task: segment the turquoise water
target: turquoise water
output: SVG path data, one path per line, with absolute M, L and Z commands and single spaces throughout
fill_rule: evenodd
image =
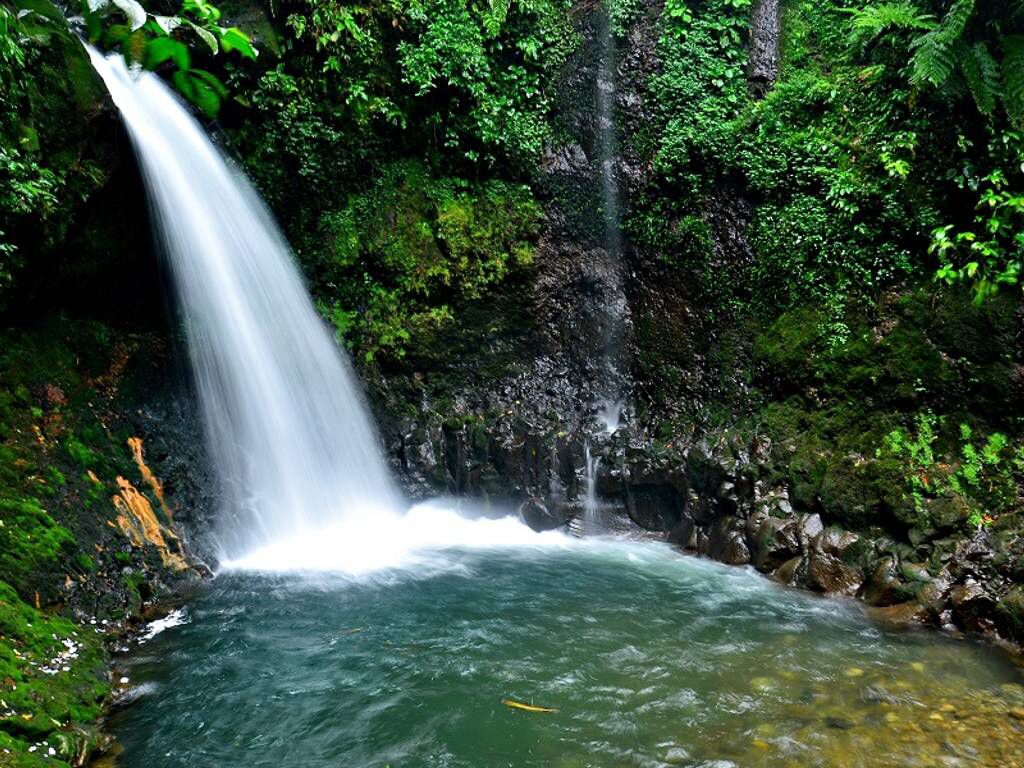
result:
M 1023 765 L 1021 723 L 1008 713 L 1023 703 L 1020 673 L 1003 655 L 973 643 L 953 641 L 930 631 L 891 632 L 869 623 L 856 603 L 826 600 L 777 586 L 754 573 L 680 555 L 662 544 L 587 541 L 557 547 L 449 550 L 413 565 L 358 576 L 226 573 L 213 580 L 186 608 L 186 621 L 137 647 L 121 661 L 137 701 L 115 714 L 112 725 L 123 749 L 116 763 L 124 768 L 271 766 L 673 766 L 955 765 Z M 558 710 L 536 714 L 508 707 L 505 698 Z

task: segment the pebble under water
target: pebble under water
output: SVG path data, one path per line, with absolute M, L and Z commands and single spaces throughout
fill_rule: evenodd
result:
M 121 660 L 136 702 L 114 714 L 112 726 L 122 749 L 115 763 L 122 768 L 270 766 L 446 766 L 714 766 L 1024 766 L 1024 691 L 1020 671 L 993 649 L 926 631 L 893 632 L 871 624 L 853 601 L 827 600 L 781 587 L 751 572 L 679 555 L 664 544 L 567 540 L 554 546 L 443 551 L 431 567 L 395 568 L 362 575 L 222 573 L 185 607 L 183 623 L 151 636 Z M 508 707 L 505 699 L 552 708 L 556 712 L 530 712 Z

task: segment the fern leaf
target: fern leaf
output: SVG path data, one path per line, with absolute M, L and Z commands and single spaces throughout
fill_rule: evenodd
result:
M 946 81 L 952 73 L 955 65 L 955 61 L 952 47 L 939 32 L 941 28 L 937 28 L 913 40 L 911 47 L 913 51 L 910 81 L 914 85 L 930 84 L 937 87 Z
M 943 84 L 953 72 L 956 64 L 956 48 L 974 11 L 974 0 L 956 0 L 938 26 L 914 40 L 910 45 L 913 51 L 911 81 L 915 86 L 927 83 L 937 87 Z
M 940 23 L 938 29 L 945 37 L 949 43 L 963 36 L 966 26 L 975 9 L 975 0 L 956 0 Z
M 887 32 L 893 31 L 931 30 L 936 24 L 934 15 L 920 13 L 920 9 L 911 0 L 900 0 L 896 2 L 886 2 L 867 6 L 861 9 L 850 8 L 842 10 L 851 15 L 851 28 L 850 37 L 852 42 L 865 46 Z
M 1001 88 L 1000 66 L 990 53 L 985 42 L 979 42 L 971 46 L 962 43 L 956 47 L 958 60 L 970 93 L 981 113 L 989 116 L 995 111 Z
M 1013 35 L 1002 38 L 1003 62 L 1004 104 L 1007 112 L 1013 122 L 1019 126 L 1024 126 L 1024 35 Z

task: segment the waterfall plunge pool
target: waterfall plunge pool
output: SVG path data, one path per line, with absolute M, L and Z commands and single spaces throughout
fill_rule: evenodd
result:
M 956 641 L 931 631 L 890 631 L 869 623 L 857 602 L 824 599 L 779 586 L 749 571 L 685 556 L 660 543 L 525 535 L 511 519 L 412 549 L 399 544 L 374 566 L 335 572 L 284 568 L 224 571 L 188 604 L 180 623 L 148 639 L 120 659 L 137 699 L 111 717 L 123 768 L 270 766 L 328 767 L 583 766 L 1024 766 L 1024 680 L 1008 658 L 974 642 Z M 504 698 L 558 710 L 532 713 L 508 707 Z

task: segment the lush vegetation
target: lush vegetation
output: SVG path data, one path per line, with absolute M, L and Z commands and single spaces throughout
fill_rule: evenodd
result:
M 342 339 L 350 339 L 369 361 L 380 349 L 401 357 L 412 335 L 452 320 L 449 302 L 477 298 L 513 270 L 531 264 L 539 210 L 527 187 L 494 180 L 475 184 L 459 179 L 432 179 L 419 163 L 398 162 L 383 169 L 372 189 L 351 197 L 343 209 L 324 213 L 320 222 L 317 272 L 331 292 L 333 302 L 323 308 Z
M 738 427 L 775 444 L 774 470 L 797 506 L 854 529 L 875 528 L 911 542 L 1020 525 L 1024 421 L 1020 342 L 1021 263 L 1024 258 L 1024 4 L 1018 0 L 786 1 L 779 80 L 760 98 L 747 81 L 751 0 L 667 0 L 662 8 L 635 0 L 617 0 L 606 7 L 624 54 L 650 17 L 656 65 L 622 88 L 642 97 L 645 120 L 619 142 L 641 161 L 624 208 L 627 257 L 658 264 L 661 291 L 689 310 L 666 314 L 663 304 L 634 305 L 636 406 L 666 444 L 697 431 Z M 488 387 L 527 358 L 531 304 L 515 292 L 531 283 L 546 222 L 539 175 L 547 147 L 561 142 L 558 98 L 590 7 L 563 0 L 429 0 L 241 2 L 94 0 L 72 9 L 89 41 L 161 74 L 216 127 L 218 138 L 253 177 L 293 244 L 320 310 L 361 362 L 386 368 L 398 393 L 402 374 L 444 367 L 445 404 L 470 386 Z M 116 475 L 133 476 L 122 433 L 98 410 L 116 346 L 105 326 L 60 322 L 30 333 L 0 335 L 0 666 L 26 697 L 45 697 L 33 667 L 61 653 L 50 641 L 83 633 L 52 614 L 68 608 L 60 584 L 109 577 L 120 591 L 95 609 L 115 617 L 139 607 L 143 555 L 121 540 L 100 537 L 92 524 L 108 513 Z M 47 0 L 0 0 L 0 313 L 20 295 L 44 295 L 52 263 L 90 270 L 71 235 L 89 221 L 110 221 L 94 250 L 109 250 L 126 214 L 101 196 L 128 153 L 101 106 L 102 90 L 65 15 Z M 96 668 L 99 647 L 82 637 L 81 668 L 47 705 L 4 696 L 0 749 L 46 739 L 69 762 L 96 737 L 89 727 L 105 689 Z M 747 247 L 742 258 L 722 260 L 722 226 Z M 473 425 L 480 446 L 488 442 L 481 415 L 451 417 Z M 31 301 L 10 319 L 22 325 L 38 319 Z M 494 371 L 476 357 L 485 346 L 494 348 Z M 700 322 L 699 344 L 679 340 Z M 415 417 L 420 389 L 405 404 Z
M 528 265 L 539 208 L 522 182 L 530 178 L 552 131 L 550 116 L 555 78 L 577 43 L 565 0 L 519 0 L 468 4 L 443 0 L 420 0 L 363 6 L 337 2 L 289 2 L 269 6 L 263 29 L 265 48 L 257 66 L 235 68 L 228 84 L 248 105 L 232 137 L 235 148 L 285 226 L 312 279 L 314 294 L 342 336 L 368 358 L 385 349 L 400 355 L 410 337 L 451 317 L 450 302 L 473 297 L 511 271 Z
M 745 0 L 669 1 L 660 20 L 658 50 L 663 66 L 648 81 L 647 96 L 656 120 L 632 140 L 655 170 L 646 189 L 632 201 L 627 225 L 635 245 L 654 252 L 692 288 L 700 305 L 718 318 L 706 355 L 718 372 L 711 399 L 698 399 L 692 390 L 691 359 L 660 346 L 661 319 L 639 316 L 639 378 L 663 382 L 653 405 L 662 412 L 690 399 L 715 423 L 734 421 L 735 407 L 752 409 L 752 428 L 788 445 L 789 481 L 803 507 L 822 510 L 848 526 L 878 524 L 897 530 L 986 525 L 1019 509 L 1021 411 L 1013 392 L 1015 306 L 1021 301 L 1023 172 L 1020 50 L 1024 3 L 929 2 L 785 3 L 779 80 L 762 100 L 748 89 L 745 70 L 750 3 Z M 714 247 L 712 218 L 738 198 L 752 203 L 750 219 L 739 223 L 750 257 L 725 265 Z M 662 428 L 666 436 L 692 428 L 693 409 Z M 739 402 L 720 411 L 716 401 L 731 386 Z M 619 3 L 623 19 L 639 14 L 637 3 Z
M 18 271 L 28 267 L 28 262 L 62 246 L 77 213 L 108 178 L 110 162 L 102 142 L 93 142 L 87 117 L 96 110 L 102 91 L 79 39 L 62 12 L 51 0 L 3 0 L 0 4 L 0 311 L 7 305 L 6 296 Z M 151 15 L 135 0 L 81 0 L 81 20 L 90 41 L 104 49 L 117 49 L 131 62 L 167 71 L 176 88 L 209 115 L 216 114 L 228 93 L 218 76 L 195 64 L 193 59 L 231 52 L 252 59 L 256 54 L 242 30 L 219 25 L 220 11 L 202 0 L 184 0 L 176 15 Z
M 101 324 L 58 318 L 39 327 L 0 332 L 0 697 L 0 765 L 80 765 L 103 739 L 96 725 L 110 688 L 102 629 L 109 622 L 127 618 L 141 610 L 143 595 L 152 595 L 152 574 L 160 569 L 161 557 L 146 546 L 135 546 L 114 523 L 117 514 L 111 500 L 121 476 L 152 497 L 126 442 L 133 428 L 119 419 L 122 398 L 135 399 L 145 388 L 134 355 L 144 348 L 142 359 L 153 361 L 158 348 L 152 339 L 126 338 Z M 157 498 L 149 499 L 154 509 L 161 509 Z
M 745 288 L 757 287 L 755 299 L 770 307 L 811 300 L 824 301 L 838 310 L 847 297 L 871 294 L 903 277 L 936 275 L 947 282 L 969 281 L 980 299 L 1002 286 L 1017 287 L 1021 248 L 1021 67 L 1016 65 L 1024 22 L 1020 3 L 926 3 L 864 3 L 855 8 L 794 2 L 785 7 L 784 63 L 779 83 L 762 102 L 747 98 L 744 76 L 744 27 L 749 9 L 743 0 L 711 1 L 703 13 L 693 13 L 686 3 L 677 15 L 669 2 L 660 45 L 666 65 L 650 86 L 661 121 L 644 139 L 662 177 L 649 206 L 643 207 L 632 225 L 637 238 L 672 251 L 694 238 L 693 199 L 672 202 L 679 214 L 664 227 L 665 186 L 684 186 L 698 199 L 721 181 L 739 179 L 760 202 L 750 235 L 758 254 Z M 951 109 L 967 119 L 955 122 L 942 119 Z

